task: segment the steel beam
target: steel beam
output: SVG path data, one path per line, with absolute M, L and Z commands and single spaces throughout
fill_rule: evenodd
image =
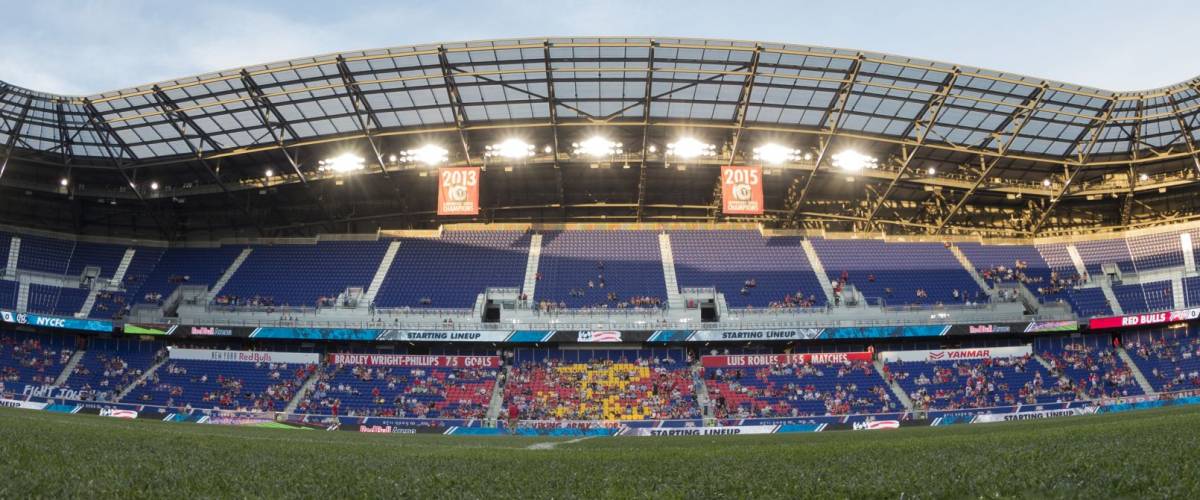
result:
M 741 137 L 743 130 L 758 69 L 762 49 L 762 45 L 756 45 L 755 49 L 752 55 L 750 65 L 750 73 L 747 77 L 739 93 L 737 109 L 735 115 L 735 126 L 732 137 L 729 158 L 729 164 L 735 164 Z
M 377 129 L 382 128 L 382 126 L 358 85 L 343 56 L 339 55 L 337 59 L 337 66 L 358 121 L 360 129 L 379 164 L 381 172 L 385 178 L 390 178 L 383 156 L 372 134 L 371 124 Z
M 1200 176 L 1200 149 L 1198 149 L 1192 136 L 1192 132 L 1183 116 L 1177 101 L 1173 94 L 1168 94 L 1167 98 L 1174 112 L 1175 118 L 1180 129 L 1180 133 L 1184 140 L 1192 159 L 1193 167 L 1198 176 Z M 1196 88 L 1195 91 L 1200 93 L 1200 88 Z
M 793 210 L 789 220 L 795 220 L 800 211 L 804 201 L 819 170 L 822 163 L 826 158 L 829 149 L 832 144 L 840 126 L 844 112 L 853 93 L 853 88 L 857 81 L 864 57 L 860 56 L 853 61 L 849 70 L 847 79 L 837 93 L 838 97 L 836 104 L 826 111 L 821 123 L 831 122 L 828 131 L 828 135 L 821 145 L 815 160 L 813 169 L 806 180 L 794 203 Z
M 649 46 L 647 68 L 644 86 L 644 92 L 642 120 L 642 136 L 639 167 L 639 176 L 637 196 L 637 221 L 642 221 L 644 215 L 647 168 L 646 164 L 648 157 L 650 120 L 650 111 L 653 100 L 652 92 L 655 57 L 655 47 L 657 43 L 652 41 Z
M 1116 100 L 1111 98 L 1106 105 L 1102 117 L 1094 127 L 1087 144 L 1079 154 L 1079 167 L 1069 174 L 1061 189 L 1057 192 L 1056 196 L 1052 197 L 1048 205 L 1040 215 L 1038 220 L 1030 230 L 1031 234 L 1038 234 L 1044 224 L 1057 205 L 1065 195 L 1079 173 L 1086 169 L 1087 160 L 1093 151 L 1099 137 L 1108 124 L 1115 106 Z M 1069 165 L 1064 163 L 1064 168 L 1069 169 Z
M 275 141 L 277 146 L 283 153 L 293 171 L 304 185 L 308 184 L 307 176 L 303 173 L 297 160 L 288 152 L 283 135 L 279 133 L 273 128 L 269 117 L 273 116 L 278 123 L 278 128 L 290 135 L 293 140 L 298 140 L 299 136 L 289 122 L 267 97 L 260 87 L 253 79 L 247 71 L 243 69 L 241 76 L 241 81 L 244 88 L 251 97 L 252 102 L 264 126 Z
M 560 149 L 557 109 L 558 102 L 555 96 L 553 70 L 550 60 L 550 42 L 546 40 L 543 44 L 543 63 L 546 74 L 547 88 L 547 94 L 546 98 L 551 128 L 553 163 L 557 198 L 563 215 L 565 215 L 566 205 L 564 182 L 561 166 L 559 161 Z
M 1014 114 L 1004 128 L 1000 130 L 1001 135 L 1013 123 L 1017 124 L 1008 139 L 1000 144 L 997 150 L 1002 154 L 1006 153 L 1019 136 L 1024 128 L 1032 119 L 1043 99 L 1048 85 L 1044 82 L 1034 93 L 1027 97 L 1021 109 L 1027 109 L 1025 113 Z M 994 158 L 989 164 L 981 155 L 981 173 L 971 187 L 956 203 L 952 208 L 940 221 L 937 225 L 934 234 L 941 234 L 946 225 L 958 212 L 968 200 L 985 181 L 1003 157 Z M 1033 105 L 1029 105 L 1031 99 Z
M 85 98 L 83 102 L 84 108 L 89 117 L 88 123 L 94 127 L 103 149 L 113 163 L 118 173 L 134 194 L 139 202 L 150 215 L 155 222 L 164 238 L 169 241 L 174 238 L 165 222 L 161 219 L 159 211 L 150 207 L 149 203 L 137 188 L 134 182 L 124 169 L 121 157 L 113 152 L 113 149 L 109 142 L 110 137 L 117 145 L 133 162 L 138 158 L 124 141 L 108 123 L 104 121 L 99 112 L 91 102 Z
M 472 164 L 469 144 L 465 128 L 466 124 L 465 108 L 462 102 L 447 56 L 447 49 L 443 46 L 439 46 L 438 55 L 443 81 L 453 112 L 456 128 L 458 132 L 465 161 L 468 166 Z
M 22 110 L 15 123 L 11 124 L 7 133 L 9 136 L 6 142 L 3 158 L 0 162 L 0 179 L 2 179 L 8 165 L 17 141 L 23 127 L 31 105 L 25 105 Z
M 938 94 L 934 95 L 915 118 L 903 136 L 907 137 L 912 130 L 921 127 L 916 138 L 916 145 L 909 147 L 902 146 L 900 169 L 896 177 L 892 180 L 874 205 L 865 221 L 865 225 L 869 227 L 872 222 L 900 181 L 910 168 L 911 163 L 935 125 L 954 85 L 961 72 L 957 67 L 949 73 L 939 89 Z M 929 119 L 924 119 L 928 113 Z M 926 123 L 922 128 L 921 122 Z

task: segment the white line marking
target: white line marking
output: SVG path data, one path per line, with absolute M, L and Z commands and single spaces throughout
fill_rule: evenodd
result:
M 549 442 L 537 443 L 527 446 L 526 449 L 535 450 L 550 450 L 555 448 L 556 446 L 564 444 L 571 444 L 580 442 L 594 437 L 596 436 L 588 436 L 566 441 L 556 442 Z

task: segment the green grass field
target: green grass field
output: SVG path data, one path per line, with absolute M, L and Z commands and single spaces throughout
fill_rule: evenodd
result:
M 1026 497 L 1030 498 L 1200 497 L 1200 408 L 1174 408 L 1113 415 L 1087 416 L 1040 421 L 863 432 L 745 436 L 595 438 L 571 443 L 550 438 L 464 437 L 434 435 L 371 435 L 337 432 L 226 427 L 0 409 L 0 498 L 54 497 L 382 497 L 661 498 L 860 497 L 902 498 Z M 557 442 L 553 449 L 528 449 L 531 444 Z

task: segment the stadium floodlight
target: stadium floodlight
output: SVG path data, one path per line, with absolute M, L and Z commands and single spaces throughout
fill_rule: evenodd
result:
M 860 172 L 867 168 L 875 168 L 877 163 L 877 159 L 854 150 L 845 150 L 832 156 L 832 164 L 836 167 L 848 172 Z
M 431 144 L 427 144 L 417 149 L 403 151 L 400 156 L 400 161 L 407 163 L 415 162 L 423 164 L 427 166 L 435 166 L 448 161 L 448 151 L 440 146 Z
M 534 156 L 534 146 L 516 138 L 511 138 L 499 143 L 485 147 L 485 157 L 499 157 L 511 159 L 521 159 Z
M 365 169 L 366 165 L 365 160 L 363 157 L 348 152 L 331 158 L 319 161 L 319 169 L 325 171 L 331 171 L 337 173 L 349 173 Z
M 656 153 L 657 151 L 657 146 L 652 144 L 652 145 L 649 146 L 648 149 L 650 153 Z
M 150 185 L 150 189 L 153 191 L 157 191 L 159 189 L 159 185 L 156 181 L 152 181 Z
M 937 171 L 935 167 L 928 167 L 927 172 L 928 176 L 933 176 L 937 174 Z
M 602 136 L 594 136 L 584 141 L 572 144 L 574 154 L 578 156 L 601 157 L 612 156 L 623 153 L 622 143 L 612 141 Z
M 553 153 L 553 146 L 549 145 L 546 145 L 543 149 L 544 154 L 549 154 Z
M 60 179 L 60 185 L 63 187 L 67 187 L 69 184 L 69 179 L 65 177 Z
M 1042 185 L 1045 187 L 1050 187 L 1052 182 L 1049 178 L 1043 180 Z
M 398 159 L 397 155 L 395 154 L 391 154 L 388 159 L 389 161 L 389 163 L 396 163 Z
M 769 143 L 754 148 L 753 153 L 753 159 L 761 161 L 769 164 L 778 165 L 787 162 L 793 162 L 799 160 L 802 156 L 800 150 L 790 148 L 774 143 Z
M 685 159 L 695 158 L 705 156 L 711 157 L 716 155 L 715 146 L 701 141 L 691 137 L 685 137 L 667 145 L 667 155 L 674 156 Z
M 1149 178 L 1148 174 L 1144 173 L 1141 173 L 1139 177 L 1139 180 L 1144 182 L 1145 181 L 1149 180 Z
M 269 178 L 273 176 L 274 174 L 273 169 L 266 169 L 265 173 L 265 177 Z

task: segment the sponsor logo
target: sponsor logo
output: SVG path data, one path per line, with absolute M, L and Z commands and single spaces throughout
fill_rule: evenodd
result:
M 579 331 L 577 339 L 578 342 L 621 342 L 622 338 L 620 331 Z
M 365 425 L 358 428 L 360 433 L 382 433 L 405 434 L 416 434 L 416 429 L 396 427 L 388 425 Z
M 56 318 L 36 316 L 34 319 L 34 325 L 37 326 L 53 327 L 58 328 L 67 328 L 66 320 L 61 318 Z
M 878 421 L 857 422 L 853 424 L 853 430 L 875 430 L 896 429 L 900 427 L 900 422 L 895 420 L 880 420 Z
M 136 411 L 119 409 L 103 409 L 99 412 L 101 416 L 129 419 L 133 419 L 137 418 L 138 414 Z
M 232 336 L 233 332 L 231 329 L 214 327 L 198 327 L 194 326 L 190 328 L 190 335 L 199 336 Z
M 968 328 L 968 333 L 972 334 L 995 333 L 1009 333 L 1012 329 L 1006 325 L 989 325 L 970 325 Z
M 0 312 L 0 317 L 2 317 L 3 321 L 11 323 L 14 322 L 13 313 L 6 311 L 2 311 L 4 312 Z

